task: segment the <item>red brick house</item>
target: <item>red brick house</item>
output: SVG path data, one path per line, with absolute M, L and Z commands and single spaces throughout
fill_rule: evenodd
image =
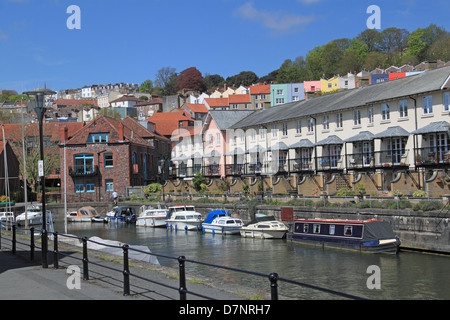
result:
M 145 128 L 132 118 L 128 117 L 121 121 L 107 117 L 101 116 L 85 126 L 66 142 L 66 168 L 64 168 L 64 142 L 67 138 L 67 132 L 63 127 L 61 134 L 60 154 L 61 162 L 61 174 L 67 173 L 67 183 L 68 201 L 106 201 L 111 199 L 112 192 L 116 191 L 119 195 L 126 195 L 126 188 L 130 186 L 144 186 L 154 182 L 162 182 L 162 174 L 158 170 L 158 166 L 163 158 L 168 160 L 171 150 L 170 141 L 166 138 L 155 133 Z M 167 173 L 168 162 L 164 165 Z

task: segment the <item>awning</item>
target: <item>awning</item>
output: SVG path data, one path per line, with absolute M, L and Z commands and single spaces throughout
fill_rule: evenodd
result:
M 217 152 L 219 151 L 213 150 L 211 152 L 203 156 L 203 158 L 209 158 L 220 157 L 221 155 L 221 153 Z
M 375 139 L 375 135 L 368 131 L 362 131 L 357 135 L 346 140 L 344 141 L 348 143 L 353 142 L 370 141 Z
M 242 155 L 246 153 L 240 148 L 234 148 L 234 149 L 224 155 L 227 156 Z
M 196 152 L 196 154 L 195 152 L 193 156 L 192 154 L 192 158 L 195 159 L 201 159 L 204 157 L 198 152 Z
M 448 122 L 444 121 L 439 121 L 441 122 L 434 122 L 422 128 L 412 132 L 411 134 L 421 134 L 434 133 L 449 132 L 450 128 L 450 124 Z
M 396 127 L 391 127 L 384 131 L 380 133 L 375 135 L 375 138 L 378 139 L 388 138 L 395 137 L 406 137 L 410 135 L 411 134 L 404 129 L 398 126 L 394 126 Z
M 293 149 L 308 148 L 313 148 L 314 146 L 314 145 L 310 140 L 306 139 L 303 139 L 298 142 L 294 144 L 289 146 L 289 149 Z
M 340 145 L 344 143 L 344 141 L 337 136 L 336 135 L 332 135 L 321 141 L 316 144 L 317 146 L 334 145 Z
M 260 153 L 265 151 L 265 149 L 259 145 L 255 146 L 247 150 L 246 151 L 247 155 L 249 153 Z
M 277 143 L 268 148 L 267 152 L 268 151 L 276 151 L 281 150 L 279 151 L 289 150 L 289 147 L 283 142 L 277 142 Z
M 187 157 L 183 154 L 179 156 L 171 159 L 173 161 L 182 161 L 190 159 L 190 157 Z

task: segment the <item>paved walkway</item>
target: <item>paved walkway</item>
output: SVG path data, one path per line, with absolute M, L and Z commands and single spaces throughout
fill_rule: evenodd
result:
M 180 300 L 178 291 L 131 276 L 130 281 L 131 287 L 129 296 L 123 296 L 123 273 L 89 263 L 89 281 L 84 281 L 81 274 L 80 289 L 69 290 L 67 283 L 74 283 L 72 275 L 67 273 L 68 266 L 78 265 L 82 273 L 81 250 L 68 246 L 60 245 L 60 251 L 68 255 L 59 259 L 59 270 L 54 270 L 52 255 L 50 251 L 48 261 L 49 269 L 42 268 L 41 259 L 41 251 L 36 249 L 34 261 L 30 261 L 30 254 L 28 246 L 18 244 L 16 255 L 12 254 L 9 240 L 3 234 L 0 253 L 0 300 L 150 300 Z M 136 275 L 177 288 L 179 283 L 177 270 L 172 270 L 164 267 L 138 262 L 138 266 L 129 265 L 131 274 Z M 193 283 L 187 283 L 188 291 L 203 295 L 218 300 L 241 300 L 246 298 L 242 296 L 242 290 L 235 294 L 224 290 L 204 281 Z M 99 255 L 93 254 L 89 251 L 89 261 L 102 264 L 114 269 L 123 270 L 122 263 L 106 260 Z M 202 300 L 203 298 L 188 293 L 187 300 Z M 49 250 L 53 250 L 53 245 L 49 245 Z M 35 245 L 40 247 L 40 242 Z

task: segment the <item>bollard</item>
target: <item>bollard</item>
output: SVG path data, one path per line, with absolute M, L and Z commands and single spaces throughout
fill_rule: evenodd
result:
M 269 276 L 271 291 L 271 300 L 278 300 L 278 286 L 277 282 L 279 277 L 277 273 L 271 273 Z
M 123 269 L 124 281 L 123 287 L 124 285 L 124 296 L 126 296 L 130 295 L 130 275 L 129 266 L 128 251 L 129 247 L 126 243 L 124 246 L 123 244 L 123 257 L 124 265 Z
M 12 227 L 12 254 L 15 255 L 16 253 L 16 227 L 15 223 Z
M 87 281 L 89 280 L 88 261 L 87 242 L 87 237 L 83 237 L 82 239 L 83 245 L 83 260 L 82 258 L 83 264 L 83 280 Z
M 185 267 L 185 262 L 186 258 L 184 256 L 180 256 L 178 259 L 179 265 L 180 278 L 179 282 L 179 286 L 180 300 L 187 300 L 187 294 L 186 296 L 187 290 L 186 286 Z
M 34 227 L 31 227 L 30 230 L 31 235 L 30 236 L 30 260 L 33 261 L 34 261 L 35 246 L 34 231 Z
M 59 269 L 58 249 L 58 233 L 56 232 L 54 232 L 54 252 L 53 250 L 54 256 L 54 269 Z

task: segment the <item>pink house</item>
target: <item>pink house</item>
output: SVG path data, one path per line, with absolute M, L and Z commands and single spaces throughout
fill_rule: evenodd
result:
M 321 91 L 321 82 L 320 80 L 318 81 L 305 81 L 304 83 L 304 87 L 305 93 L 310 92 L 314 92 Z

